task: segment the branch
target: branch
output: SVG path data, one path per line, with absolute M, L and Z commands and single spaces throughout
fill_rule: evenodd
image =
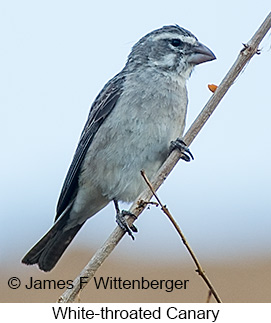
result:
M 271 27 L 271 12 L 269 14 L 251 39 L 240 52 L 235 62 L 215 92 L 211 97 L 199 115 L 186 133 L 183 139 L 188 146 L 192 143 L 215 109 L 228 90 L 245 66 L 256 53 L 258 53 L 258 46 L 268 31 Z M 73 281 L 74 289 L 68 289 L 62 294 L 58 300 L 61 303 L 73 302 L 78 294 L 87 284 L 80 285 L 80 277 L 84 277 L 84 282 L 89 282 L 101 265 L 120 241 L 124 235 L 124 231 L 117 227 L 115 229 L 104 243 L 98 250 L 77 278 Z M 177 150 L 174 150 L 159 170 L 152 183 L 152 185 L 155 191 L 160 187 L 181 157 L 181 153 Z M 143 191 L 131 207 L 129 211 L 139 217 L 147 204 L 144 202 L 150 201 L 152 194 L 148 187 L 145 191 Z M 134 222 L 134 218 L 131 217 L 127 220 L 129 225 Z
M 151 183 L 147 177 L 144 171 L 141 171 L 141 174 L 145 181 L 149 187 L 152 193 L 161 207 L 162 211 L 164 212 L 171 222 L 181 238 L 184 244 L 192 258 L 197 268 L 196 272 L 201 276 L 207 285 L 209 289 L 209 290 L 214 297 L 218 303 L 222 303 L 222 301 L 219 296 L 211 282 L 207 276 L 200 263 L 196 256 L 185 237 L 179 226 L 166 206 L 162 204 L 159 198 L 153 188 Z

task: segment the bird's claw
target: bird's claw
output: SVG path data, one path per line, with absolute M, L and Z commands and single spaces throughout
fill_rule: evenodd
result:
M 174 141 L 171 141 L 170 147 L 170 151 L 171 153 L 174 149 L 178 149 L 180 150 L 182 154 L 181 158 L 187 162 L 191 161 L 189 160 L 194 160 L 194 158 L 192 154 L 187 146 L 182 139 L 178 138 Z
M 126 215 L 131 216 L 135 218 L 137 218 L 135 215 L 128 211 L 123 210 L 119 212 L 117 212 L 116 217 L 116 221 L 120 228 L 126 232 L 127 232 L 130 237 L 134 240 L 135 239 L 132 233 L 133 232 L 138 232 L 138 231 L 135 225 L 132 224 L 130 228 L 125 217 Z

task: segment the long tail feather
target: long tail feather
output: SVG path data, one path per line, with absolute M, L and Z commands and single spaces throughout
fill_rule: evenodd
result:
M 39 268 L 44 271 L 50 271 L 56 264 L 66 249 L 73 239 L 84 223 L 83 223 L 65 231 L 64 229 L 65 225 L 64 223 L 65 219 L 59 219 L 54 225 L 36 244 L 24 257 L 21 262 L 28 265 L 38 264 Z

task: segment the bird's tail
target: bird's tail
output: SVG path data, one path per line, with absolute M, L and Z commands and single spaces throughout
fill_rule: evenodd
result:
M 84 223 L 78 225 L 68 230 L 64 230 L 65 228 L 66 221 L 65 217 L 59 219 L 53 226 L 31 249 L 24 257 L 21 262 L 28 265 L 38 264 L 40 269 L 46 272 L 51 270 L 56 264 L 66 249 L 73 239 Z

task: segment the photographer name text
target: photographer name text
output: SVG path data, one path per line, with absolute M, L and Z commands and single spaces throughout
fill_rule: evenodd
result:
M 161 280 L 154 279 L 150 280 L 143 277 L 136 279 L 123 279 L 120 277 L 94 277 L 93 280 L 94 285 L 97 290 L 162 290 L 169 293 L 175 290 L 186 290 L 189 284 L 189 280 L 183 280 L 179 279 L 175 280 L 171 279 L 159 279 Z M 73 280 L 69 280 L 41 279 L 35 279 L 31 276 L 26 284 L 22 285 L 20 279 L 16 277 L 12 277 L 9 281 L 9 287 L 13 289 L 17 289 L 18 287 L 23 286 L 28 290 L 45 290 L 60 289 L 58 290 L 67 289 L 73 289 L 74 285 Z M 80 277 L 80 289 L 84 287 L 84 286 L 88 281 L 88 277 Z

